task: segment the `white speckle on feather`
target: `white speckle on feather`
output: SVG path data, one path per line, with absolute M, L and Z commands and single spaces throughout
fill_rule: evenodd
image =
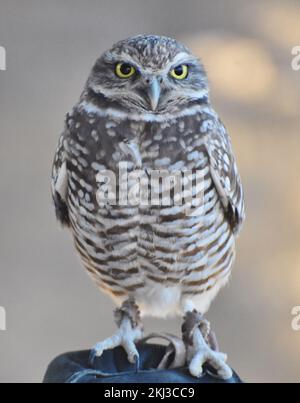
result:
M 66 162 L 64 162 L 61 167 L 59 171 L 59 172 L 55 186 L 55 189 L 57 193 L 61 196 L 62 200 L 64 200 L 65 201 L 67 197 L 68 181 L 67 166 Z

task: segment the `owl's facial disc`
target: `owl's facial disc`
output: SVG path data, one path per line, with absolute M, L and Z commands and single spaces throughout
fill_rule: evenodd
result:
M 208 92 L 206 75 L 200 62 L 184 47 L 173 40 L 167 38 L 153 37 L 137 37 L 120 43 L 104 54 L 97 62 L 88 81 L 88 88 L 101 97 L 105 98 L 106 104 L 110 102 L 112 106 L 118 107 L 130 111 L 160 114 L 173 112 L 189 106 L 193 103 L 208 96 Z

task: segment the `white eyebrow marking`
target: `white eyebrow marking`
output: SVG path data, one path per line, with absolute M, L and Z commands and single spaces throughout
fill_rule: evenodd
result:
M 181 52 L 177 54 L 173 60 L 169 63 L 170 67 L 173 65 L 178 64 L 191 62 L 196 60 L 196 58 L 190 54 L 185 52 Z

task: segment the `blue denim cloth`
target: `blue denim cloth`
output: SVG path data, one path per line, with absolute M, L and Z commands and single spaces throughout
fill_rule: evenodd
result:
M 90 351 L 83 351 L 66 353 L 58 357 L 51 362 L 44 377 L 44 383 L 241 383 L 240 378 L 234 373 L 233 377 L 227 381 L 223 381 L 211 375 L 207 367 L 204 374 L 201 378 L 197 379 L 190 375 L 187 368 L 160 370 L 155 369 L 159 364 L 165 353 L 165 347 L 161 345 L 151 344 L 142 344 L 137 346 L 140 356 L 140 363 L 138 372 L 133 364 L 129 363 L 123 348 L 118 347 L 113 350 L 105 351 L 101 357 L 96 359 L 92 366 L 89 362 Z

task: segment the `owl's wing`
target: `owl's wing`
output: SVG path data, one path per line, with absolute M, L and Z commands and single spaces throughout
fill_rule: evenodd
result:
M 229 136 L 228 135 L 226 129 L 219 119 L 218 122 L 206 138 L 205 144 L 210 163 L 210 170 L 211 176 L 225 211 L 226 216 L 234 233 L 238 235 L 245 217 L 244 196 L 241 180 L 233 152 Z
M 68 134 L 68 130 L 66 127 L 64 131 L 61 135 L 55 155 L 52 170 L 51 184 L 52 190 L 52 195 L 55 207 L 56 215 L 57 219 L 65 226 L 69 226 L 70 222 L 69 219 L 69 215 L 67 203 L 68 180 L 67 165 L 67 156 L 66 147 Z

